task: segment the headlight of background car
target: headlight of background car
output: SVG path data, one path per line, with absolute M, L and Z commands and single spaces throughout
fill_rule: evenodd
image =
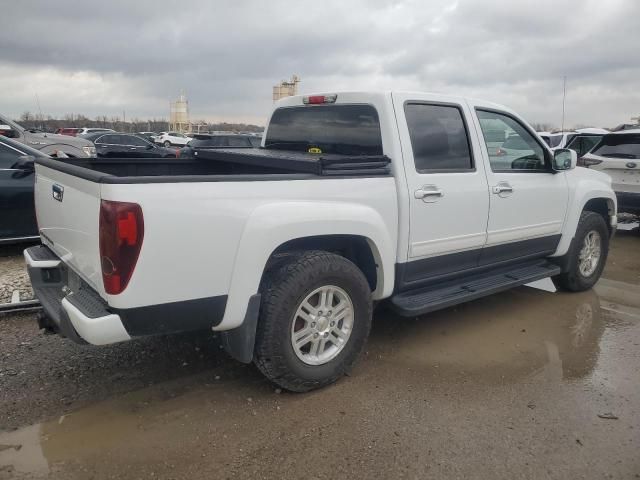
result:
M 91 157 L 95 157 L 96 155 L 96 148 L 93 146 L 85 146 L 81 148 L 87 156 Z

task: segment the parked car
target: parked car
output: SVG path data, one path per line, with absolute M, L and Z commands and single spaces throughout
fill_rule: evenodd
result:
M 152 143 L 155 143 L 155 138 L 158 134 L 155 132 L 137 132 L 136 135 L 137 135 Z
M 82 128 L 78 130 L 77 136 L 81 136 L 86 135 L 90 133 L 97 133 L 112 132 L 116 132 L 112 129 L 102 128 L 96 128 L 90 127 L 88 128 Z
M 34 158 L 51 158 L 39 151 L 7 137 L 0 136 L 0 244 L 26 241 L 39 240 L 34 204 Z
M 617 197 L 620 212 L 640 215 L 640 129 L 634 130 L 622 130 L 604 135 L 596 146 L 589 152 L 582 157 L 582 166 L 608 174 L 611 178 L 612 185 Z
M 96 153 L 98 157 L 117 157 L 122 158 L 137 157 L 142 158 L 146 157 L 161 158 L 175 158 L 177 154 L 175 149 L 160 147 L 135 134 L 115 133 L 108 133 L 100 132 L 85 135 L 84 137 L 93 142 L 96 149 Z
M 584 166 L 583 163 L 582 157 L 592 149 L 602 138 L 604 134 L 583 133 L 579 133 L 567 144 L 566 148 L 576 151 L 578 158 L 578 166 Z
M 42 132 L 34 129 L 26 129 L 17 123 L 1 115 L 0 116 L 0 136 L 8 137 L 42 152 L 43 154 L 53 156 L 58 156 L 58 152 L 62 152 L 69 157 L 88 157 L 95 156 L 95 149 L 92 143 L 85 139 L 81 138 L 75 138 L 71 136 L 54 134 Z
M 565 148 L 566 146 L 578 132 L 572 131 L 565 132 L 551 133 L 549 136 L 549 146 L 552 148 Z
M 514 161 L 530 156 L 533 144 L 531 142 L 527 142 L 527 139 L 516 133 L 512 133 L 502 144 L 496 151 L 495 155 L 491 155 L 491 150 L 489 150 L 490 158 L 492 162 L 492 166 L 493 168 L 510 170 Z
M 551 133 L 546 131 L 538 131 L 540 132 L 536 132 L 541 139 L 549 146 L 550 146 L 551 142 L 550 137 Z
M 72 128 L 66 127 L 64 128 L 60 128 L 56 129 L 55 133 L 61 135 L 73 136 L 77 136 L 80 132 L 83 129 L 79 128 Z
M 256 148 L 260 146 L 262 138 L 257 136 L 237 134 L 230 134 L 226 135 L 218 134 L 194 134 L 192 140 L 184 147 L 180 150 L 180 156 L 188 157 L 193 156 L 197 150 L 205 149 L 230 148 Z
M 160 144 L 166 147 L 175 146 L 183 146 L 189 143 L 189 141 L 192 139 L 179 132 L 162 132 L 157 136 L 155 138 L 155 143 Z
M 521 117 L 503 106 L 460 97 L 402 92 L 371 93 L 354 92 L 287 97 L 275 103 L 262 149 L 202 150 L 200 159 L 132 160 L 127 166 L 110 163 L 109 159 L 57 161 L 38 158 L 35 196 L 43 246 L 24 251 L 34 289 L 44 306 L 43 326 L 80 342 L 103 345 L 142 336 L 203 329 L 221 331 L 223 344 L 232 357 L 255 364 L 271 381 L 291 391 L 306 391 L 332 383 L 349 371 L 363 349 L 371 327 L 373 302 L 386 301 L 399 315 L 414 317 L 547 277 L 569 291 L 584 291 L 595 285 L 605 265 L 610 236 L 616 227 L 616 198 L 606 174 L 576 167 L 576 153 L 568 149 L 552 152 Z M 530 149 L 507 167 L 486 154 L 485 130 L 502 130 L 502 138 L 518 136 Z

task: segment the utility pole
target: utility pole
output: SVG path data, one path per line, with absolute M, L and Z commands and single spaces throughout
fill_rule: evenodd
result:
M 561 131 L 564 132 L 565 112 L 566 91 L 566 83 L 567 77 L 563 75 L 563 91 L 562 110 L 562 114 Z

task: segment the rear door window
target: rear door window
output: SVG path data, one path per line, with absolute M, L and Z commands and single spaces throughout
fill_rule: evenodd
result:
M 337 105 L 336 104 L 278 108 L 273 114 L 268 127 L 264 148 L 319 153 L 353 155 L 382 155 L 383 149 L 378 113 L 373 106 L 363 104 Z
M 118 144 L 117 136 L 115 135 L 104 135 L 96 139 L 95 143 L 98 144 Z
M 468 135 L 460 108 L 455 106 L 414 103 L 409 103 L 404 106 L 411 143 L 416 171 L 420 173 L 426 173 L 438 171 L 469 171 L 473 169 L 473 163 Z
M 134 146 L 139 147 L 144 147 L 148 145 L 148 143 L 136 136 L 132 135 L 128 135 L 126 136 L 121 136 L 123 139 L 126 145 Z

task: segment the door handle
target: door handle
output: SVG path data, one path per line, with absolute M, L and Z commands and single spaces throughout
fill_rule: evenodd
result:
M 492 187 L 492 193 L 500 196 L 504 196 L 501 194 L 509 194 L 513 193 L 513 188 L 509 183 L 505 182 L 501 182 L 496 185 Z
M 416 199 L 421 199 L 426 202 L 435 202 L 439 198 L 444 197 L 444 192 L 435 185 L 426 185 L 421 188 L 413 192 Z

